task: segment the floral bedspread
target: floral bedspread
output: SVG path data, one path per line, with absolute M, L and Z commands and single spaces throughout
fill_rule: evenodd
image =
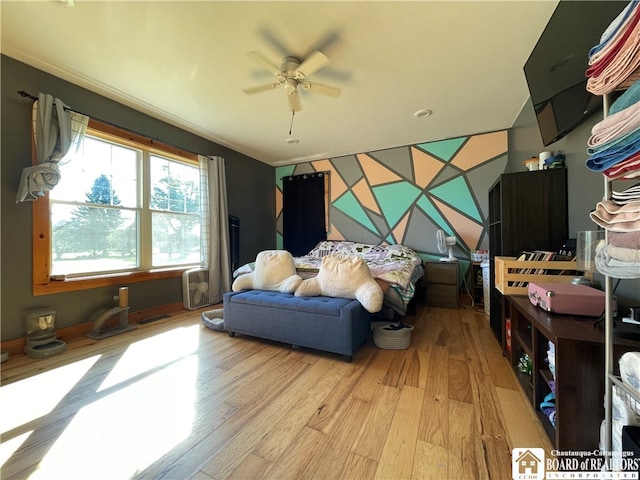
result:
M 395 288 L 406 303 L 412 298 L 415 292 L 415 283 L 423 274 L 422 261 L 415 251 L 406 246 L 397 244 L 381 245 L 373 245 L 347 241 L 322 241 L 306 255 L 301 257 L 294 257 L 297 273 L 304 278 L 309 278 L 315 276 L 319 270 L 323 257 L 329 254 L 338 253 L 349 255 L 355 255 L 363 258 L 369 267 L 374 278 L 385 281 Z M 234 273 L 234 277 L 253 271 L 254 263 L 252 262 L 237 269 Z

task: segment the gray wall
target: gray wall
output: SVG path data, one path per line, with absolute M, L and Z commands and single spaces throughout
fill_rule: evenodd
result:
M 24 90 L 34 95 L 43 92 L 60 98 L 70 106 L 90 116 L 154 138 L 196 153 L 223 156 L 226 160 L 229 213 L 240 217 L 240 262 L 245 263 L 254 259 L 257 252 L 275 247 L 274 168 L 268 165 L 136 111 L 3 55 L 0 64 L 2 74 L 0 87 L 1 113 L 1 159 L 0 266 L 1 284 L 0 289 L 1 341 L 24 337 L 26 314 L 36 309 L 51 308 L 57 311 L 57 324 L 59 328 L 86 322 L 96 318 L 96 314 L 112 306 L 117 288 L 112 287 L 36 297 L 32 296 L 31 203 L 15 204 L 15 196 L 22 168 L 31 164 L 31 145 L 30 130 L 31 102 L 17 94 L 17 90 Z M 129 284 L 131 311 L 142 310 L 161 305 L 182 301 L 181 280 L 177 278 Z
M 572 238 L 576 238 L 578 231 L 599 229 L 589 218 L 589 213 L 602 198 L 604 184 L 603 175 L 589 170 L 586 166 L 587 155 L 586 146 L 593 126 L 602 119 L 602 114 L 598 113 L 563 138 L 547 147 L 543 146 L 532 104 L 529 100 L 523 108 L 513 127 L 509 132 L 509 157 L 506 172 L 524 171 L 523 161 L 545 150 L 556 153 L 560 151 L 565 153 L 568 172 L 569 233 Z M 619 303 L 624 306 L 640 306 L 640 279 L 634 280 L 621 280 L 616 289 Z M 614 190 L 624 190 L 636 182 L 614 182 Z M 596 273 L 596 281 L 602 281 L 602 277 Z

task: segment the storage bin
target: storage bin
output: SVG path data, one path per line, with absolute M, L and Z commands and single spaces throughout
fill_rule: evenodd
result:
M 406 349 L 409 347 L 411 338 L 411 332 L 414 327 L 408 325 L 402 324 L 402 328 L 397 329 L 393 328 L 401 324 L 397 323 L 379 323 L 373 326 L 374 342 L 377 347 L 383 349 Z
M 486 315 L 489 316 L 490 314 L 490 266 L 489 261 L 481 262 L 483 285 L 483 296 L 484 310 Z
M 528 282 L 559 283 L 571 283 L 576 277 L 580 277 L 576 271 L 576 261 L 518 261 L 513 257 L 495 257 L 495 287 L 504 295 L 528 295 Z M 546 273 L 534 273 L 542 270 Z

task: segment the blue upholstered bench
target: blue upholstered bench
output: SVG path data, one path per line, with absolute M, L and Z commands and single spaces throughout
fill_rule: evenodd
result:
M 290 344 L 296 347 L 301 346 L 344 355 L 347 361 L 351 361 L 353 356 L 370 334 L 370 315 L 357 300 L 319 296 L 313 297 L 296 297 L 290 294 L 261 290 L 247 290 L 226 293 L 223 298 L 223 310 L 224 328 L 231 337 L 238 333 Z

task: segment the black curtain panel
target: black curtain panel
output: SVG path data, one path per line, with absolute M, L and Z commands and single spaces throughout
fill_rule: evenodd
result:
M 307 254 L 319 241 L 326 240 L 324 187 L 325 173 L 314 173 L 292 176 L 283 178 L 283 247 L 294 256 L 301 256 Z

